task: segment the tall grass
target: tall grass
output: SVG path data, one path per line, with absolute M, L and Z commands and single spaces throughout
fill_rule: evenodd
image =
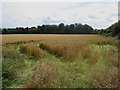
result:
M 31 44 L 26 44 L 21 46 L 20 49 L 21 52 L 29 56 L 33 56 L 38 58 L 42 58 L 46 56 L 46 52 L 41 49 L 36 45 L 38 44 L 29 43 Z
M 92 48 L 93 52 L 97 52 L 98 56 L 96 64 L 92 65 L 94 66 L 92 67 L 90 72 L 93 83 L 93 86 L 96 88 L 117 88 L 118 86 L 118 66 L 117 66 L 118 64 L 117 59 L 118 61 L 117 56 L 118 53 L 117 50 L 115 46 L 107 45 L 102 46 L 96 45 L 92 46 Z
M 93 87 L 98 88 L 118 88 L 118 68 L 116 67 L 109 67 L 103 66 L 101 67 L 97 66 L 93 68 L 92 68 L 91 72 L 91 76 L 93 83 Z
M 2 57 L 7 58 L 19 58 L 19 52 L 17 51 L 15 46 L 13 45 L 9 46 L 2 46 Z
M 118 63 L 119 65 L 118 60 L 118 49 L 116 47 L 112 47 L 109 51 L 107 57 L 108 55 L 108 64 L 109 62 L 110 66 L 114 66 L 118 67 Z
M 117 46 L 118 44 L 118 40 L 117 40 L 110 38 L 97 38 L 99 39 L 95 39 L 88 42 L 92 44 L 103 45 L 110 45 Z
M 39 47 L 46 50 L 51 53 L 52 53 L 59 57 L 62 57 L 70 61 L 77 58 L 79 51 L 79 47 L 77 46 L 66 45 L 68 46 L 63 45 L 65 46 L 59 45 L 54 46 L 56 45 L 49 45 L 42 43 L 42 45 L 41 43 Z
M 21 37 L 19 41 L 20 42 L 9 42 L 8 46 L 3 46 L 3 56 L 5 60 L 7 59 L 11 60 L 11 62 L 7 64 L 7 61 L 5 62 L 6 66 L 4 67 L 10 66 L 14 66 L 12 69 L 16 68 L 16 71 L 23 71 L 19 73 L 20 72 L 14 73 L 17 74 L 24 74 L 22 75 L 17 75 L 22 79 L 24 78 L 23 77 L 28 79 L 24 85 L 22 86 L 29 88 L 53 88 L 57 87 L 64 88 L 70 88 L 68 87 L 75 88 L 81 88 L 85 87 L 87 88 L 91 87 L 100 88 L 116 88 L 118 85 L 118 69 L 117 71 L 118 65 L 118 51 L 116 45 L 117 45 L 117 41 L 113 41 L 115 40 L 102 37 L 98 36 L 84 36 L 86 35 L 81 36 L 71 35 L 73 36 L 66 35 L 62 37 L 61 35 L 55 36 L 54 35 L 49 37 L 42 37 L 43 41 L 33 41 L 31 38 L 31 41 L 24 41 L 25 37 L 23 41 L 21 41 Z M 19 60 L 23 60 L 23 62 L 15 61 L 17 62 L 13 61 L 17 58 L 17 54 L 22 56 L 23 56 L 23 58 Z M 8 74 L 13 75 L 9 72 L 12 70 L 6 67 Z M 36 57 L 31 59 L 32 61 L 29 60 L 31 56 Z M 37 61 L 33 60 L 36 58 L 41 59 Z M 11 77 L 9 77 L 13 80 L 15 78 Z M 12 62 L 16 65 L 15 67 L 12 63 Z M 38 40 L 40 39 L 42 38 L 38 38 Z M 15 46 L 16 44 L 17 48 Z M 68 61 L 66 62 L 63 61 Z
M 47 87 L 51 88 L 55 88 L 58 82 L 58 77 L 57 72 L 53 64 L 49 62 L 45 63 L 44 61 L 41 65 L 40 63 L 33 72 L 25 87 L 30 88 L 49 88 Z
M 62 57 L 68 61 L 74 61 L 78 59 L 79 55 L 80 55 L 82 59 L 92 59 L 90 60 L 97 58 L 97 54 L 95 55 L 92 51 L 89 44 L 85 43 L 77 44 L 73 46 L 73 44 L 69 45 L 63 44 L 65 45 L 55 45 L 43 43 L 42 42 L 39 46 L 40 48 L 46 50 L 51 53 L 52 53 L 57 56 L 60 57 Z

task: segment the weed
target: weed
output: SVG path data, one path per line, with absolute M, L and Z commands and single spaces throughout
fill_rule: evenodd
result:
M 116 47 L 112 47 L 109 51 L 107 57 L 108 55 L 108 63 L 110 63 L 110 65 L 118 67 L 118 51 Z
M 2 66 L 2 76 L 3 86 L 4 88 L 10 86 L 14 80 L 17 80 L 17 73 L 16 68 L 20 66 L 24 67 L 23 66 L 23 65 L 21 61 L 13 59 L 11 61 L 10 57 L 9 59 L 3 59 Z
M 33 88 L 55 88 L 56 86 L 56 84 L 58 81 L 57 82 L 58 78 L 56 70 L 52 63 L 48 63 L 50 62 L 46 63 L 42 63 L 40 66 L 39 64 L 35 70 L 34 70 L 32 75 L 28 81 L 27 85 L 26 86 L 26 87 Z
M 116 67 L 112 67 L 108 68 L 107 67 L 103 67 L 97 68 L 99 67 L 94 67 L 91 74 L 93 81 L 93 86 L 96 88 L 118 88 L 118 69 Z

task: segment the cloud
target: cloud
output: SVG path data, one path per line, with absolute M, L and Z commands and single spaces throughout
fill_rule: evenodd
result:
M 54 24 L 62 22 L 64 22 L 64 20 L 55 20 L 48 16 L 48 17 L 43 18 L 41 21 L 42 23 L 49 24 Z
M 88 17 L 93 19 L 97 19 L 97 17 L 93 15 L 89 15 Z
M 113 20 L 109 18 L 107 18 L 106 21 L 109 22 L 113 22 Z
M 58 1 L 54 0 L 0 0 L 3 2 L 118 2 L 120 0 L 56 0 Z
M 10 27 L 25 26 L 29 26 L 36 25 L 34 26 L 45 24 L 57 24 L 62 22 L 66 24 L 77 23 L 85 23 L 90 25 L 94 27 L 92 28 L 105 28 L 112 23 L 116 22 L 117 20 L 117 16 L 116 16 L 118 12 L 117 9 L 117 3 L 103 2 L 102 3 L 94 2 L 68 2 L 70 3 L 62 2 L 31 2 L 33 3 L 27 2 L 8 2 L 4 2 L 3 5 L 2 13 L 3 23 L 3 27 Z M 113 8 L 110 8 L 111 7 Z
M 2 3 L 0 1 L 0 29 L 2 26 Z

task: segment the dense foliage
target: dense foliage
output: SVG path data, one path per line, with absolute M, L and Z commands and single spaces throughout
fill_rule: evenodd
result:
M 4 28 L 2 31 L 3 34 L 86 34 L 95 33 L 95 32 L 92 27 L 86 24 L 84 25 L 77 23 L 68 25 L 64 25 L 64 23 L 60 23 L 59 25 L 44 25 L 35 27 L 27 28 L 29 27 L 23 28 L 24 27 L 9 28 Z
M 107 36 L 118 37 L 116 38 L 120 39 L 120 21 L 116 22 L 118 23 L 115 23 L 106 29 L 102 29 L 97 31 L 98 34 Z

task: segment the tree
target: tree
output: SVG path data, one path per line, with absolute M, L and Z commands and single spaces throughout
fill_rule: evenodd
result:
M 58 31 L 59 29 L 58 33 L 63 33 L 64 31 L 64 23 L 60 23 L 58 27 Z
M 59 25 L 41 25 L 43 26 L 38 25 L 36 29 L 36 27 L 29 27 L 31 28 L 27 27 L 26 28 L 22 27 L 10 28 L 4 28 L 2 31 L 3 34 L 53 34 L 51 33 L 55 34 L 53 33 L 60 34 L 70 34 L 68 33 L 75 34 L 89 34 L 94 32 L 92 27 L 88 25 L 87 24 L 83 25 L 79 23 L 72 24 L 68 25 L 64 25 L 64 23 L 60 23 Z
M 76 33 L 75 29 L 75 25 L 73 24 L 71 24 L 70 27 L 70 33 Z

